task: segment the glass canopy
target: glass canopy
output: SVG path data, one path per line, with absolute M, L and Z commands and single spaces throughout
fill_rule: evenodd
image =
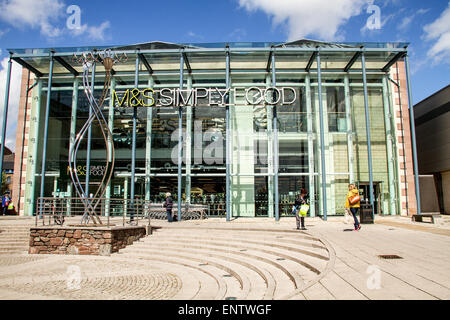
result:
M 288 43 L 254 42 L 202 43 L 177 44 L 160 42 L 153 42 L 124 46 L 77 47 L 31 49 L 10 49 L 11 56 L 15 61 L 32 70 L 45 75 L 49 73 L 50 56 L 52 52 L 54 56 L 59 58 L 55 61 L 53 72 L 56 76 L 75 72 L 82 73 L 82 67 L 73 56 L 79 56 L 83 53 L 110 49 L 118 53 L 125 53 L 128 58 L 127 62 L 114 67 L 115 73 L 127 73 L 134 72 L 136 67 L 136 56 L 140 54 L 140 70 L 145 71 L 149 65 L 152 70 L 147 70 L 155 73 L 180 71 L 180 54 L 184 51 L 185 68 L 191 72 L 209 70 L 207 71 L 224 70 L 226 66 L 225 60 L 226 52 L 230 51 L 230 58 L 231 70 L 269 70 L 271 53 L 276 55 L 276 68 L 284 70 L 304 70 L 317 69 L 315 54 L 320 51 L 322 71 L 333 70 L 343 70 L 350 71 L 361 70 L 362 65 L 359 53 L 364 52 L 367 70 L 381 71 L 405 54 L 408 43 L 328 43 L 310 40 L 300 40 Z M 98 65 L 97 72 L 103 72 L 103 65 Z

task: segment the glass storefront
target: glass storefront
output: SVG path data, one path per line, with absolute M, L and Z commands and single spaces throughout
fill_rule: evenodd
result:
M 233 217 L 274 217 L 278 211 L 280 216 L 290 216 L 293 203 L 303 187 L 309 191 L 311 202 L 311 215 L 323 215 L 323 198 L 321 157 L 325 157 L 326 181 L 326 199 L 329 215 L 343 214 L 347 186 L 350 182 L 365 183 L 369 181 L 367 161 L 367 144 L 363 85 L 361 73 L 334 73 L 324 68 L 320 85 L 316 71 L 306 73 L 295 59 L 305 57 L 294 55 L 280 55 L 280 67 L 275 74 L 277 88 L 288 87 L 283 100 L 274 92 L 269 99 L 294 102 L 271 104 L 259 93 L 272 86 L 272 73 L 266 70 L 269 54 L 244 52 L 231 54 L 230 88 L 244 92 L 248 89 L 252 90 L 250 105 L 246 95 L 229 94 L 230 108 L 220 104 L 221 91 L 227 88 L 224 55 L 189 53 L 191 72 L 185 69 L 182 97 L 186 102 L 195 99 L 195 106 L 182 106 L 182 132 L 183 142 L 179 141 L 179 107 L 137 107 L 135 181 L 132 182 L 133 108 L 119 106 L 112 93 L 120 94 L 135 87 L 133 70 L 118 70 L 104 104 L 103 113 L 112 131 L 115 151 L 115 169 L 105 197 L 115 199 L 131 199 L 131 184 L 134 184 L 134 197 L 160 204 L 168 191 L 177 202 L 207 205 L 209 216 L 225 216 L 228 201 Z M 44 197 L 76 197 L 68 172 L 69 151 L 74 138 L 89 117 L 88 104 L 80 80 L 72 80 L 54 75 L 51 95 L 46 158 Z M 383 87 L 383 73 L 372 72 L 369 77 L 368 92 L 371 126 L 373 161 L 373 177 L 379 190 L 377 213 L 389 213 L 389 204 L 398 195 L 388 192 L 389 182 L 394 173 L 389 171 L 387 158 L 386 119 L 389 97 Z M 140 61 L 139 88 L 174 90 L 180 86 L 180 76 L 175 67 L 176 55 L 147 54 L 154 67 L 153 74 L 144 71 L 145 67 Z M 95 121 L 91 131 L 89 190 L 96 191 L 101 180 L 106 158 L 106 146 L 101 132 Z M 40 174 L 44 129 L 41 124 L 33 146 L 37 153 L 34 187 L 34 201 L 39 197 Z M 88 135 L 80 146 L 77 160 L 82 184 L 87 178 Z M 34 95 L 40 99 L 40 124 L 44 122 L 47 92 L 45 77 Z M 96 73 L 95 94 L 97 99 L 101 96 L 104 80 L 104 74 L 99 67 Z M 182 142 L 181 199 L 178 199 L 178 148 Z M 214 92 L 208 96 L 188 96 L 190 89 L 196 89 Z M 320 145 L 320 119 L 324 121 L 324 146 Z M 319 111 L 319 84 L 322 88 L 323 115 Z M 227 199 L 227 173 L 230 184 L 230 199 Z M 227 111 L 229 116 L 230 136 L 227 136 Z M 227 172 L 227 160 L 231 169 Z

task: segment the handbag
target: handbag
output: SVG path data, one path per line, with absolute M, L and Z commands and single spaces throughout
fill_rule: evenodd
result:
M 358 195 L 356 195 L 349 198 L 349 203 L 352 205 L 354 205 L 361 201 L 361 197 Z

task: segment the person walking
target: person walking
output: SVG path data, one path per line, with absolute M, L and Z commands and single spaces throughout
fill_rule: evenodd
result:
M 166 199 L 164 203 L 164 207 L 166 208 L 167 218 L 168 216 L 168 222 L 171 223 L 173 222 L 172 212 L 173 208 L 173 201 L 170 193 L 167 193 L 166 195 Z
M 361 228 L 361 226 L 358 220 L 357 215 L 358 212 L 360 208 L 360 203 L 361 199 L 359 194 L 359 190 L 357 189 L 355 184 L 350 184 L 348 187 L 349 191 L 347 195 L 345 207 L 347 211 L 348 207 L 350 211 L 353 216 L 355 224 L 354 223 L 355 229 L 355 231 L 359 231 Z
M 11 200 L 11 199 L 7 193 L 5 193 L 2 198 L 2 206 L 3 210 L 2 211 L 4 217 L 7 214 L 9 205 Z
M 305 217 L 306 217 L 309 210 L 309 199 L 307 196 L 307 190 L 303 188 L 302 188 L 300 194 L 295 201 L 296 220 L 297 226 L 297 230 L 307 230 L 305 227 Z

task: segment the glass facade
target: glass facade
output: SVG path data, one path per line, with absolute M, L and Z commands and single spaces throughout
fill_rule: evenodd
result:
M 132 181 L 133 125 L 133 108 L 120 107 L 114 96 L 135 88 L 135 72 L 139 72 L 139 89 L 155 89 L 155 98 L 162 98 L 162 88 L 168 97 L 180 84 L 180 53 L 149 52 L 144 55 L 152 68 L 150 73 L 141 58 L 138 71 L 133 67 L 137 54 L 128 53 L 128 62 L 114 67 L 115 72 L 103 111 L 113 135 L 116 162 L 112 180 L 105 196 L 112 199 L 130 199 L 132 183 L 136 198 L 161 203 L 166 192 L 171 192 L 175 201 L 207 205 L 209 216 L 225 216 L 228 201 L 232 217 L 265 217 L 290 216 L 295 198 L 303 187 L 310 193 L 311 205 L 310 215 L 324 215 L 323 208 L 325 201 L 328 215 L 343 215 L 348 183 L 355 182 L 363 189 L 370 181 L 364 95 L 362 74 L 356 63 L 350 68 L 354 72 L 337 72 L 336 69 L 344 68 L 355 53 L 324 53 L 321 60 L 322 70 L 320 84 L 315 60 L 310 60 L 312 51 L 275 53 L 275 67 L 271 63 L 271 51 L 243 51 L 231 51 L 229 70 L 226 64 L 226 52 L 186 52 L 182 99 L 193 104 L 182 107 L 182 133 L 183 141 L 179 141 L 179 106 L 137 107 L 135 181 Z M 47 139 L 44 197 L 76 197 L 68 172 L 69 151 L 75 137 L 89 116 L 88 104 L 80 78 L 71 76 L 59 66 L 53 74 Z M 376 214 L 394 214 L 391 203 L 398 207 L 398 189 L 393 194 L 389 187 L 396 176 L 389 166 L 388 149 L 396 146 L 388 143 L 386 121 L 392 125 L 389 94 L 383 87 L 386 75 L 378 70 L 379 65 L 385 66 L 397 53 L 367 56 L 368 79 L 368 95 L 373 169 L 371 173 L 375 188 Z M 30 151 L 37 155 L 27 176 L 33 190 L 27 193 L 29 215 L 33 214 L 34 204 L 39 197 L 47 98 L 47 78 L 43 76 L 34 90 L 33 112 L 35 123 L 31 124 Z M 104 174 L 106 150 L 101 132 L 95 122 L 91 130 L 90 171 L 87 170 L 87 135 L 79 149 L 76 165 L 83 183 L 89 174 L 89 190 L 96 190 Z M 221 103 L 221 91 L 227 88 L 227 72 L 232 90 L 244 92 L 248 89 L 252 90 L 249 104 L 248 95 L 229 94 L 229 109 Z M 259 93 L 272 86 L 275 78 L 277 88 L 293 88 L 285 92 L 284 101 L 270 90 L 269 99 L 280 100 L 275 104 L 265 102 L 267 97 Z M 95 97 L 101 97 L 105 76 L 100 65 L 95 73 Z M 192 89 L 213 93 L 208 96 L 188 96 Z M 319 85 L 322 93 L 323 113 L 320 114 Z M 183 157 L 178 159 L 178 143 L 182 143 Z M 178 184 L 180 178 L 182 199 L 178 199 Z M 180 160 L 182 164 L 182 175 L 177 174 Z M 324 122 L 324 131 L 320 132 L 320 119 Z M 326 187 L 322 186 L 322 176 L 326 177 Z M 45 68 L 40 58 L 37 67 Z M 230 130 L 227 136 L 227 112 Z M 231 185 L 227 191 L 227 176 Z M 320 164 L 325 157 L 325 168 Z M 325 143 L 321 147 L 321 134 Z

